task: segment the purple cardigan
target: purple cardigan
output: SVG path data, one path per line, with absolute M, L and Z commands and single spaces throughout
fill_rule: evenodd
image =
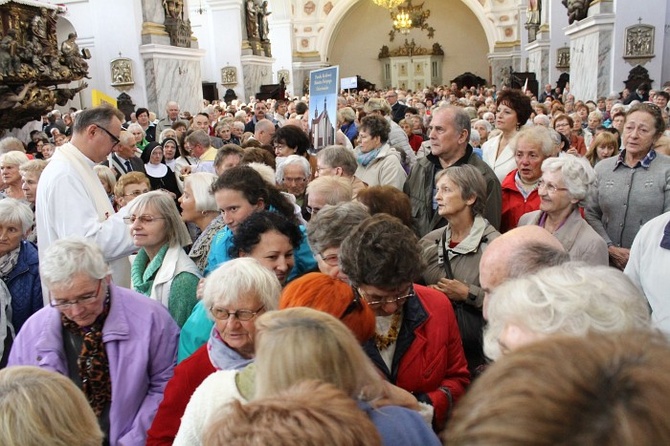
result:
M 146 432 L 151 425 L 168 380 L 172 377 L 176 359 L 179 329 L 167 310 L 160 303 L 133 291 L 112 285 L 110 289 L 111 295 L 111 307 L 103 329 L 103 339 L 108 357 L 112 384 L 112 401 L 110 409 L 110 444 L 145 445 Z M 11 351 L 8 365 L 31 365 L 58 372 L 67 376 L 68 368 L 63 345 L 62 326 L 58 309 L 47 306 L 30 317 L 16 338 Z

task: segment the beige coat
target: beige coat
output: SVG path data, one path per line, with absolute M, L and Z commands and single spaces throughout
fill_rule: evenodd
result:
M 571 260 L 580 260 L 593 265 L 609 266 L 609 259 L 607 243 L 582 217 L 578 209 L 575 209 L 569 216 L 565 222 L 553 235 L 559 240 L 570 256 Z M 518 226 L 529 225 L 537 225 L 540 219 L 542 211 L 538 210 L 524 214 L 520 219 Z

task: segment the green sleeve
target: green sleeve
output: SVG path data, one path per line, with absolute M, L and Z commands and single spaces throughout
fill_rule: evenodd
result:
M 168 310 L 179 326 L 181 328 L 188 318 L 197 302 L 197 287 L 200 279 L 191 273 L 187 272 L 180 272 L 172 281 L 168 303 Z

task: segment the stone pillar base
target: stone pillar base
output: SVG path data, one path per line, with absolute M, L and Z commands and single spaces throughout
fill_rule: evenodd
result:
M 590 15 L 585 19 L 566 27 L 566 34 L 570 39 L 570 92 L 574 95 L 576 100 L 585 100 L 594 99 L 600 96 L 607 96 L 610 92 L 612 81 L 612 43 L 615 15 L 610 13 Z
M 150 110 L 163 111 L 168 101 L 175 101 L 179 103 L 182 110 L 187 110 L 196 113 L 202 109 L 203 105 L 202 79 L 201 74 L 200 62 L 206 51 L 192 48 L 183 48 L 154 44 L 140 45 L 140 53 L 144 61 L 144 67 L 146 82 L 147 106 Z
M 245 99 L 248 102 L 251 96 L 253 96 L 260 91 L 260 86 L 263 85 L 272 84 L 273 76 L 272 67 L 274 59 L 267 57 L 248 55 L 243 55 L 241 58 Z

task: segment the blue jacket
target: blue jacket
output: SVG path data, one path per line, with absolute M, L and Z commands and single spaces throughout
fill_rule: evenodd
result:
M 16 265 L 4 280 L 9 290 L 12 297 L 11 301 L 12 313 L 12 323 L 15 333 L 18 333 L 25 322 L 30 316 L 42 308 L 44 304 L 42 294 L 42 290 L 39 272 L 39 265 L 37 248 L 33 243 L 26 241 L 22 241 L 20 247 L 19 257 Z
M 384 446 L 440 446 L 441 442 L 428 424 L 422 418 L 418 412 L 403 407 L 395 406 L 387 406 L 376 409 L 372 408 L 368 403 L 362 401 L 358 401 L 359 408 L 365 412 L 377 429 Z
M 110 311 L 103 327 L 103 341 L 108 358 L 112 387 L 112 399 L 109 416 L 111 445 L 143 446 L 146 441 L 146 434 L 162 399 L 165 386 L 173 374 L 179 328 L 162 304 L 130 290 L 110 285 L 111 301 Z M 32 316 L 16 338 L 9 357 L 9 365 L 32 365 L 68 376 L 68 366 L 63 344 L 63 327 L 59 309 L 47 306 Z

